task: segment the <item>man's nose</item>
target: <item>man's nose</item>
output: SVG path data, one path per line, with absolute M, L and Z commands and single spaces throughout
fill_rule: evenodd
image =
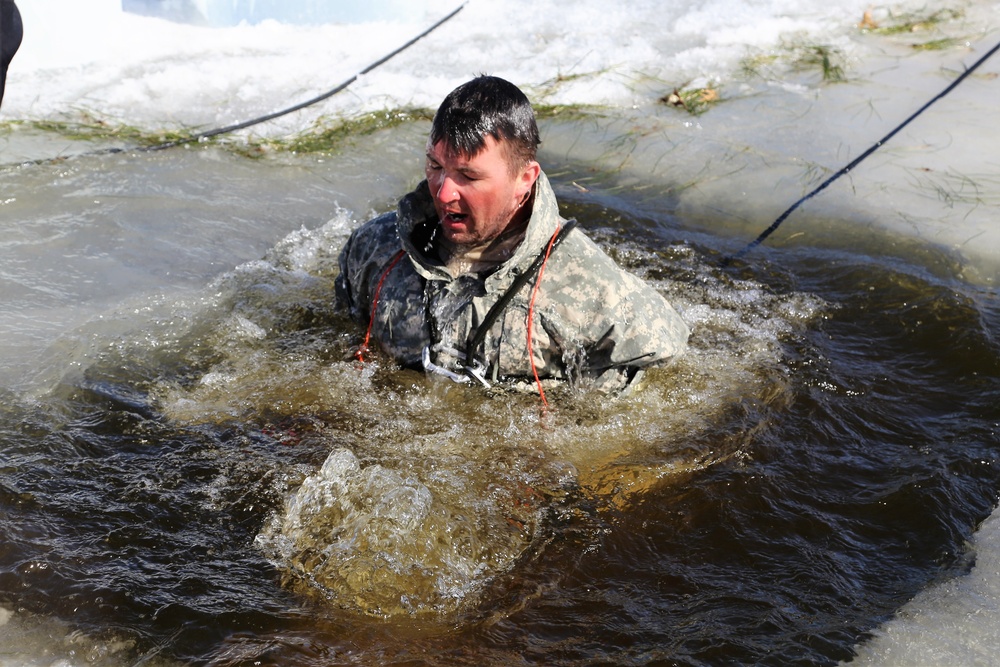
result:
M 458 187 L 454 180 L 449 176 L 445 175 L 441 179 L 437 194 L 437 199 L 443 203 L 450 203 L 459 199 Z

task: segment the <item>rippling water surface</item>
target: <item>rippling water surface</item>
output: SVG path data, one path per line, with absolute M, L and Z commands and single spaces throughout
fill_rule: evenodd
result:
M 671 209 L 669 192 L 620 187 L 613 178 L 546 155 L 564 209 L 623 264 L 658 286 L 693 327 L 690 353 L 651 375 L 644 390 L 619 400 L 563 391 L 544 412 L 535 396 L 512 392 L 485 393 L 395 368 L 383 359 L 359 368 L 350 356 L 362 333 L 331 309 L 337 250 L 351 228 L 411 183 L 425 126 L 406 126 L 373 138 L 374 146 L 326 161 L 293 157 L 252 161 L 206 147 L 154 155 L 90 157 L 3 171 L 0 180 L 18 201 L 5 204 L 2 281 L 4 348 L 0 418 L 0 604 L 6 648 L 0 664 L 237 664 L 835 664 L 917 592 L 971 567 L 967 541 L 997 502 L 997 430 L 1000 419 L 1000 316 L 993 292 L 958 280 L 961 268 L 925 246 L 872 232 L 865 241 L 755 253 L 724 266 L 733 242 Z M 837 219 L 802 222 L 836 227 Z

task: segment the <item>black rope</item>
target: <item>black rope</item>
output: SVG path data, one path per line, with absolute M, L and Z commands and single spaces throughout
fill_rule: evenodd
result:
M 972 66 L 968 68 L 943 90 L 876 143 L 809 193 L 801 198 L 785 211 L 765 230 L 753 241 L 748 244 L 739 252 L 724 259 L 723 265 L 727 265 L 732 261 L 742 257 L 765 240 L 801 205 L 825 189 L 835 181 L 849 172 L 924 112 L 933 104 L 948 94 L 1000 49 L 1000 43 L 998 43 L 975 62 Z
M 344 90 L 359 78 L 385 63 L 431 33 L 458 14 L 467 5 L 467 0 L 462 4 L 418 35 L 378 60 L 372 63 L 332 89 L 315 97 L 282 110 L 242 122 L 199 133 L 187 138 L 173 140 L 149 146 L 143 146 L 127 149 L 118 147 L 86 152 L 82 155 L 96 155 L 121 153 L 130 150 L 145 152 L 162 150 L 200 141 L 212 137 L 236 131 L 280 117 L 302 109 L 327 99 Z M 51 160 L 45 159 L 31 161 L 27 164 L 42 164 Z
M 548 254 L 555 250 L 563 240 L 578 224 L 577 220 L 573 218 L 566 221 L 551 244 L 551 248 L 544 247 L 527 270 L 517 276 L 504 294 L 498 299 L 487 313 L 480 325 L 469 339 L 466 346 L 466 373 L 474 367 L 474 353 L 484 341 L 486 334 L 517 294 L 527 282 L 537 275 Z
M 191 137 L 170 141 L 138 149 L 144 151 L 150 151 L 161 150 L 189 143 L 193 143 L 212 137 L 240 130 L 289 114 L 330 98 L 348 87 L 360 77 L 370 72 L 404 51 L 451 19 L 461 11 L 468 2 L 463 2 L 457 8 L 415 37 L 385 56 L 369 65 L 337 86 L 326 92 L 293 106 L 246 121 L 199 133 Z

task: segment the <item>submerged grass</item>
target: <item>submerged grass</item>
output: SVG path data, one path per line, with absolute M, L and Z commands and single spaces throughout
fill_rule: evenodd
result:
M 937 51 L 950 49 L 964 44 L 965 40 L 954 38 L 942 38 L 922 43 L 912 44 L 911 47 L 916 50 L 927 51 Z
M 822 44 L 810 44 L 794 42 L 783 42 L 777 52 L 747 54 L 741 61 L 740 70 L 746 78 L 781 79 L 781 72 L 775 71 L 777 67 L 784 66 L 796 72 L 804 73 L 817 72 L 823 83 L 839 83 L 847 80 L 844 67 L 845 57 L 842 51 L 836 47 Z
M 549 120 L 553 119 L 564 120 L 581 120 L 601 111 L 601 107 L 591 105 L 569 104 L 560 105 L 546 104 L 533 104 L 534 111 L 537 119 L 541 120 L 545 119 Z
M 959 10 L 950 8 L 945 8 L 926 14 L 911 13 L 895 15 L 890 11 L 884 19 L 879 20 L 875 19 L 871 10 L 866 11 L 858 27 L 865 33 L 885 36 L 939 34 L 942 24 L 961 19 L 964 13 Z M 951 37 L 937 37 L 926 41 L 909 44 L 914 49 L 924 51 L 946 50 L 964 44 L 967 40 Z
M 191 142 L 197 133 L 193 130 L 160 130 L 153 132 L 145 131 L 135 126 L 111 122 L 87 114 L 79 120 L 70 121 L 50 120 L 14 120 L 0 123 L 0 128 L 9 131 L 16 128 L 24 128 L 57 134 L 74 141 L 115 141 L 142 147 L 147 147 L 170 142 Z
M 781 43 L 775 50 L 764 53 L 750 53 L 741 60 L 740 69 L 745 78 L 781 79 L 783 75 L 779 68 L 786 68 L 802 73 L 816 72 L 820 75 L 822 83 L 837 83 L 847 81 L 845 65 L 847 59 L 842 50 L 834 46 L 789 40 Z M 913 49 L 925 51 L 949 49 L 963 44 L 968 40 L 942 35 L 941 25 L 962 18 L 961 10 L 946 8 L 927 13 L 894 14 L 890 11 L 878 15 L 870 7 L 864 14 L 857 27 L 864 33 L 885 36 L 908 35 L 924 35 L 926 40 L 909 44 Z
M 866 25 L 861 26 L 874 34 L 889 35 L 910 34 L 929 31 L 936 28 L 943 23 L 961 18 L 964 14 L 957 9 L 944 8 L 926 15 L 914 14 L 903 14 L 894 16 L 890 13 L 887 20 L 880 23 L 873 21 Z
M 543 82 L 532 89 L 532 96 L 536 99 L 542 99 L 550 97 L 566 84 L 590 78 L 594 78 L 607 73 L 608 69 L 599 71 L 570 73 L 559 73 L 554 77 Z
M 961 205 L 973 210 L 981 206 L 996 207 L 1000 202 L 1000 198 L 995 193 L 1000 192 L 1000 179 L 990 174 L 982 173 L 974 174 L 960 172 L 951 168 L 936 170 L 924 167 L 909 170 L 909 179 L 912 189 L 951 208 Z
M 409 108 L 374 112 L 347 119 L 322 118 L 306 131 L 286 138 L 259 138 L 233 139 L 231 135 L 219 135 L 199 140 L 200 130 L 192 128 L 150 131 L 134 126 L 103 119 L 90 114 L 84 114 L 78 119 L 70 121 L 52 120 L 16 120 L 0 123 L 0 131 L 8 132 L 22 128 L 56 134 L 73 141 L 90 142 L 112 141 L 129 145 L 134 148 L 147 148 L 170 144 L 195 142 L 215 144 L 247 157 L 260 157 L 268 153 L 285 152 L 299 154 L 326 153 L 335 151 L 346 141 L 405 123 L 420 120 L 430 120 L 433 115 L 431 110 Z
M 793 67 L 799 70 L 814 71 L 818 70 L 821 74 L 823 82 L 842 82 L 846 80 L 843 67 L 840 63 L 844 60 L 843 52 L 833 47 L 823 45 L 799 46 L 795 51 L 796 56 L 793 61 Z
M 267 155 L 283 153 L 301 155 L 334 153 L 354 140 L 408 123 L 421 121 L 428 122 L 433 119 L 433 110 L 422 108 L 383 109 L 350 118 L 323 117 L 319 119 L 306 131 L 285 137 L 265 137 L 220 135 L 198 140 L 201 130 L 193 128 L 151 131 L 84 113 L 75 120 L 15 120 L 0 122 L 0 133 L 8 133 L 22 129 L 26 129 L 55 134 L 70 140 L 84 142 L 111 142 L 123 144 L 128 148 L 139 149 L 177 143 L 190 143 L 211 144 L 245 157 L 256 159 Z M 540 119 L 580 120 L 601 110 L 597 107 L 581 105 L 543 105 L 535 106 L 536 116 Z
M 780 57 L 776 54 L 772 53 L 756 53 L 745 56 L 740 62 L 739 69 L 744 78 L 771 78 L 770 71 L 778 62 Z
M 284 139 L 270 138 L 247 141 L 243 150 L 239 151 L 250 157 L 260 156 L 268 152 L 287 152 L 297 154 L 320 154 L 334 152 L 346 142 L 410 122 L 423 120 L 428 121 L 433 118 L 433 111 L 421 108 L 405 108 L 372 112 L 350 118 L 319 118 L 308 131 Z

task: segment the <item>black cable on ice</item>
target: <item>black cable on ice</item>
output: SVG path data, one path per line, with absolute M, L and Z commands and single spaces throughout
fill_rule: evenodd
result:
M 799 206 L 825 189 L 835 181 L 852 170 L 905 127 L 918 117 L 934 103 L 948 94 L 960 84 L 980 66 L 1000 49 L 999 42 L 963 72 L 949 85 L 881 139 L 852 161 L 806 195 L 801 198 L 785 211 L 766 229 L 754 240 L 748 244 L 739 252 L 724 259 L 723 264 L 727 265 L 734 260 L 742 257 L 755 247 L 759 245 L 779 227 Z
M 335 87 L 326 92 L 307 100 L 282 110 L 274 112 L 249 120 L 196 134 L 190 137 L 166 142 L 137 149 L 144 151 L 162 150 L 184 144 L 197 142 L 204 139 L 236 131 L 289 114 L 330 98 L 348 87 L 360 77 L 370 72 L 388 61 L 434 31 L 461 11 L 467 3 L 467 0 L 450 13 L 415 37 L 380 59 L 372 63 Z
M 91 151 L 81 154 L 86 155 L 112 154 L 132 150 L 143 152 L 158 151 L 186 144 L 198 142 L 205 139 L 239 130 L 283 116 L 310 106 L 327 99 L 344 90 L 362 76 L 374 70 L 427 36 L 454 17 L 464 8 L 469 0 L 465 0 L 458 7 L 416 36 L 386 55 L 370 64 L 352 76 L 328 91 L 293 106 L 249 120 L 234 124 L 198 133 L 193 136 L 152 145 L 135 147 L 131 149 L 113 148 Z M 28 164 L 37 164 L 48 162 L 48 159 L 28 161 Z

